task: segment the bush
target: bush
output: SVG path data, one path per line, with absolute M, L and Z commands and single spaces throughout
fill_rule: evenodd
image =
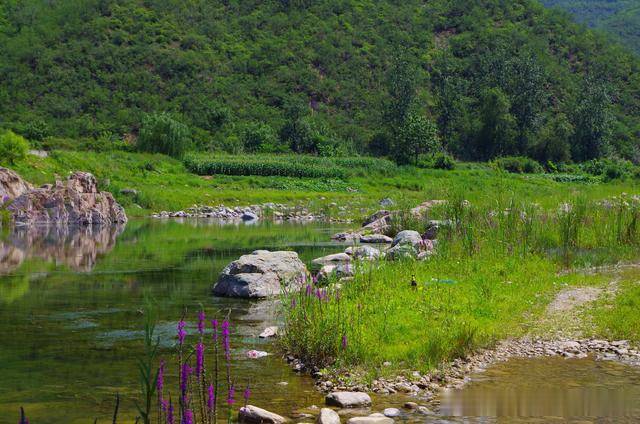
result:
M 0 134 L 0 163 L 5 164 L 15 164 L 15 162 L 25 158 L 29 150 L 29 144 L 25 138 L 9 130 L 8 130 Z
M 142 125 L 137 142 L 137 148 L 142 151 L 165 154 L 174 157 L 181 157 L 191 144 L 191 140 L 189 128 L 185 125 L 172 118 L 169 114 L 163 113 L 147 114 L 143 118 Z
M 277 146 L 278 142 L 276 134 L 270 126 L 262 123 L 254 123 L 247 126 L 242 133 L 242 142 L 245 150 L 249 152 L 268 151 L 273 151 Z
M 580 171 L 596 176 L 602 176 L 606 181 L 617 179 L 625 178 L 633 175 L 636 168 L 632 163 L 626 160 L 618 159 L 603 158 L 601 159 L 595 159 L 582 163 L 579 167 Z
M 504 157 L 495 159 L 493 163 L 497 168 L 513 173 L 525 173 L 529 174 L 534 173 L 543 173 L 544 171 L 540 164 L 531 158 L 518 156 L 514 156 L 510 157 Z
M 456 164 L 455 160 L 452 156 L 445 152 L 439 152 L 434 155 L 432 162 L 432 167 L 436 169 L 451 170 L 455 169 Z

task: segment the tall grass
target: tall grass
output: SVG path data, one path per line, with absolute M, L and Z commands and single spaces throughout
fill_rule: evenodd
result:
M 478 206 L 464 200 L 461 196 L 452 195 L 444 206 L 430 210 L 427 217 L 411 217 L 407 211 L 393 217 L 406 228 L 424 232 L 432 218 L 450 223 L 441 227 L 435 256 L 424 262 L 411 261 L 357 264 L 355 280 L 327 287 L 310 286 L 301 292 L 292 294 L 285 303 L 285 332 L 282 341 L 284 347 L 304 360 L 320 365 L 361 365 L 373 370 L 385 361 L 416 369 L 428 369 L 444 361 L 463 356 L 475 348 L 488 345 L 501 338 L 520 334 L 531 324 L 561 286 L 567 284 L 584 284 L 602 277 L 557 272 L 564 268 L 592 265 L 637 255 L 639 198 L 627 197 L 595 202 L 578 197 L 547 210 L 536 204 L 515 199 Z M 417 289 L 410 284 L 415 275 L 418 285 Z

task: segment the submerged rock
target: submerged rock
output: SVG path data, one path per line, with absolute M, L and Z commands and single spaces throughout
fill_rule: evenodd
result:
M 294 290 L 300 289 L 307 274 L 307 269 L 298 256 L 296 252 L 286 251 L 272 252 L 264 250 L 257 250 L 250 254 L 241 256 L 238 260 L 231 262 L 221 273 L 213 289 L 213 293 L 218 296 L 250 298 L 264 298 L 279 295 L 284 287 Z
M 327 395 L 325 399 L 327 405 L 331 406 L 335 406 L 343 408 L 357 408 L 366 407 L 371 405 L 371 400 L 370 396 L 366 393 L 360 392 L 334 392 Z
M 395 408 L 387 408 L 383 411 L 383 415 L 387 417 L 393 418 L 394 417 L 398 417 L 402 415 L 402 413 L 399 409 Z
M 327 408 L 322 408 L 316 420 L 316 424 L 340 424 L 341 421 L 338 413 L 331 409 Z
M 277 414 L 273 413 L 261 408 L 252 405 L 248 405 L 239 409 L 238 416 L 238 421 L 242 423 L 259 424 L 278 424 L 287 422 L 287 419 Z
M 26 186 L 22 183 L 14 181 L 16 174 L 1 167 L 0 175 L 9 176 L 10 184 L 0 183 L 3 187 L 0 191 L 7 192 L 20 193 L 7 208 L 11 212 L 13 220 L 20 224 L 65 224 L 88 225 L 102 225 L 128 222 L 124 209 L 116 202 L 111 193 L 98 191 L 97 182 L 92 174 L 84 172 L 76 172 L 69 176 L 66 182 L 57 181 L 55 185 L 47 185 L 40 188 L 24 190 Z

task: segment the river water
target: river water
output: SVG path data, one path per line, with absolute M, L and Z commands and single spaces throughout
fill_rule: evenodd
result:
M 209 318 L 231 318 L 232 372 L 241 389 L 246 384 L 252 385 L 251 403 L 284 415 L 323 403 L 323 397 L 314 390 L 311 378 L 293 373 L 272 343 L 256 337 L 268 325 L 274 324 L 277 303 L 215 298 L 211 296 L 211 286 L 224 266 L 241 255 L 257 249 L 295 249 L 304 261 L 339 251 L 344 247 L 328 242 L 329 235 L 344 229 L 340 225 L 283 223 L 231 224 L 198 220 L 175 221 L 133 220 L 124 228 L 83 229 L 71 228 L 33 228 L 13 230 L 0 235 L 0 424 L 17 422 L 19 408 L 23 405 L 32 423 L 66 423 L 111 422 L 116 392 L 121 396 L 119 423 L 132 422 L 136 413 L 133 401 L 138 392 L 136 358 L 143 354 L 143 331 L 146 305 L 152 305 L 157 317 L 156 335 L 161 338 L 160 355 L 171 363 L 177 322 L 186 308 L 192 331 L 197 309 L 203 308 Z M 445 394 L 439 416 L 407 416 L 402 419 L 415 422 L 532 422 L 521 417 L 605 417 L 604 423 L 611 417 L 640 417 L 639 371 L 613 364 L 588 360 L 566 367 L 553 363 L 535 362 L 536 366 L 510 361 L 476 377 L 468 389 Z M 404 403 L 403 397 L 375 397 L 375 411 Z M 250 349 L 265 350 L 271 355 L 260 359 L 248 359 L 245 352 Z

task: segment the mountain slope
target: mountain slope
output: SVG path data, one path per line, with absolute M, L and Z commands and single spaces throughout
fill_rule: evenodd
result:
M 388 128 L 389 89 L 399 74 L 412 74 L 416 97 L 412 105 L 418 112 L 436 121 L 446 147 L 461 157 L 482 158 L 505 154 L 530 154 L 544 160 L 582 159 L 607 153 L 610 147 L 627 157 L 639 156 L 637 143 L 640 83 L 637 58 L 531 0 L 423 0 L 362 0 L 70 0 L 54 2 L 7 0 L 0 5 L 0 115 L 5 125 L 36 139 L 47 135 L 114 138 L 137 134 L 144 112 L 167 111 L 189 126 L 200 148 L 234 151 L 241 150 L 248 130 L 286 149 L 287 137 L 277 137 L 284 127 L 311 134 L 316 152 L 319 144 L 335 142 L 340 149 L 362 152 Z M 398 74 L 398 63 L 406 69 Z
M 544 5 L 552 7 L 560 7 L 575 16 L 578 21 L 585 23 L 593 28 L 598 28 L 610 33 L 618 37 L 630 48 L 640 53 L 640 4 L 634 0 L 543 0 Z

